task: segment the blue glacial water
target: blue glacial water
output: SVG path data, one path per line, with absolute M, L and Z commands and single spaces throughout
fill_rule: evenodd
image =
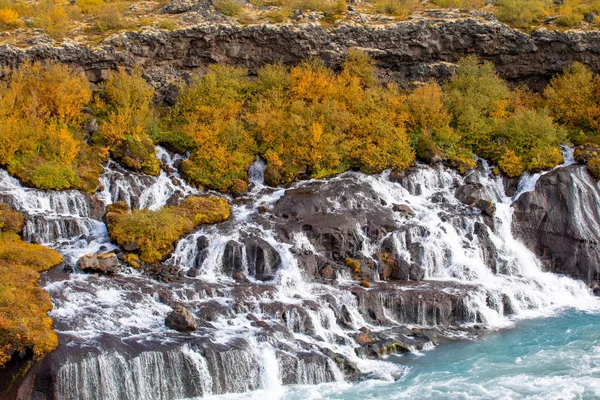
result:
M 327 384 L 309 387 L 280 387 L 233 397 L 227 396 L 218 398 L 258 399 L 263 400 L 279 399 L 292 400 L 321 399 L 359 400 L 366 399 L 575 399 L 600 399 L 600 312 L 586 312 L 574 310 L 564 310 L 553 316 L 544 318 L 520 321 L 510 330 L 492 333 L 476 341 L 464 341 L 445 344 L 426 352 L 389 359 L 389 368 L 403 370 L 403 376 L 395 382 L 369 380 L 353 384 L 347 383 Z

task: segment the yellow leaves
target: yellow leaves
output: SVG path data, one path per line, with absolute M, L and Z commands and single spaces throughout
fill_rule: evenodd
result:
M 593 129 L 597 131 L 600 127 L 600 79 L 595 75 L 581 63 L 575 63 L 565 69 L 562 74 L 553 78 L 544 93 L 548 105 L 552 113 L 555 118 L 571 127 L 580 127 L 586 129 Z
M 515 152 L 511 150 L 507 150 L 499 162 L 499 166 L 502 172 L 504 172 L 507 176 L 512 177 L 518 177 L 522 175 L 525 170 L 525 166 L 523 165 L 523 161 L 521 157 L 515 154 Z
M 100 125 L 100 131 L 110 145 L 114 146 L 122 142 L 129 136 L 139 140 L 144 136 L 151 118 L 151 111 L 150 106 L 154 93 L 153 89 L 142 76 L 142 69 L 136 67 L 129 75 L 124 68 L 119 68 L 117 72 L 112 72 L 103 87 L 106 98 L 106 103 L 97 103 L 97 107 L 105 107 L 108 112 L 108 118 Z
M 62 64 L 56 63 L 24 63 L 19 70 L 12 73 L 0 87 L 0 163 L 6 166 L 10 173 L 21 179 L 23 183 L 46 189 L 63 189 L 72 188 L 82 182 L 76 170 L 77 156 L 81 150 L 87 147 L 80 132 L 84 117 L 82 110 L 92 97 L 89 83 L 82 73 Z M 98 174 L 93 179 L 97 180 Z
M 291 92 L 294 99 L 312 101 L 321 101 L 325 98 L 334 94 L 336 90 L 336 86 L 334 84 L 336 80 L 332 71 L 323 65 L 321 61 L 317 59 L 310 59 L 291 69 L 290 75 L 291 85 Z
M 8 108 L 2 111 L 10 112 L 15 116 L 24 119 L 34 120 L 38 119 L 43 121 L 52 119 L 69 124 L 80 123 L 82 114 L 82 109 L 91 98 L 91 92 L 88 82 L 82 74 L 67 66 L 56 63 L 36 63 L 24 63 L 19 70 L 10 76 L 9 84 L 0 88 L 0 95 L 9 99 Z
M 51 158 L 68 165 L 72 163 L 79 150 L 82 143 L 74 138 L 68 128 L 65 124 L 49 124 L 43 134 L 45 136 L 43 152 L 47 154 L 49 158 Z
M 19 14 L 16 10 L 12 9 L 4 8 L 6 9 L 0 9 L 0 27 L 8 27 L 10 28 L 17 27 L 22 24 L 19 18 Z
M 61 255 L 55 251 L 41 246 L 22 242 L 18 235 L 11 233 L 0 233 L 0 367 L 9 359 L 13 352 L 33 348 L 35 358 L 40 359 L 57 347 L 58 339 L 52 328 L 52 320 L 45 314 L 53 308 L 49 295 L 37 285 L 38 273 L 59 264 L 62 260 Z M 5 208 L 0 208 L 0 216 L 7 212 Z
M 435 82 L 429 82 L 414 89 L 406 98 L 406 104 L 408 111 L 408 123 L 410 127 L 414 129 L 419 128 L 425 133 L 431 134 L 436 131 L 444 129 L 449 125 L 451 118 L 443 101 L 443 93 L 441 87 Z

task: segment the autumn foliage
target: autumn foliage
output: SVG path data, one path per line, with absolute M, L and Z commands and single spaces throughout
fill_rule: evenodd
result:
M 201 224 L 210 224 L 224 221 L 229 218 L 231 210 L 228 202 L 224 198 L 216 197 L 208 197 L 190 196 L 183 200 L 180 205 L 163 208 L 157 211 L 152 211 L 147 209 L 130 211 L 128 206 L 123 203 L 116 203 L 108 207 L 106 216 L 110 237 L 120 245 L 129 245 L 139 251 L 141 260 L 149 263 L 162 261 L 174 248 L 174 243 L 183 236 L 191 232 Z
M 52 328 L 52 321 L 46 314 L 53 308 L 48 293 L 38 286 L 39 273 L 59 264 L 62 260 L 60 254 L 53 250 L 40 246 L 23 242 L 16 233 L 20 231 L 24 218 L 4 204 L 0 202 L 0 367 L 9 360 L 13 353 L 27 349 L 33 350 L 34 358 L 39 360 L 58 346 L 58 339 Z
M 140 68 L 113 71 L 93 94 L 83 76 L 67 66 L 59 64 L 27 64 L 0 83 L 0 164 L 27 185 L 48 189 L 78 188 L 90 192 L 94 191 L 108 155 L 131 170 L 158 176 L 161 164 L 155 154 L 155 145 L 160 144 L 179 153 L 189 152 L 189 158 L 181 164 L 181 171 L 190 183 L 202 188 L 242 193 L 249 166 L 259 156 L 267 162 L 266 181 L 272 185 L 286 184 L 301 177 L 319 178 L 352 169 L 374 174 L 387 169 L 403 170 L 417 158 L 427 162 L 443 161 L 463 172 L 475 165 L 475 155 L 489 160 L 507 174 L 517 176 L 524 171 L 538 171 L 551 168 L 563 160 L 557 145 L 564 143 L 597 143 L 600 124 L 600 79 L 582 65 L 575 63 L 551 81 L 543 95 L 521 88 L 511 88 L 496 73 L 493 64 L 469 56 L 459 61 L 457 71 L 445 82 L 414 83 L 407 89 L 378 80 L 373 60 L 360 51 L 351 51 L 337 72 L 315 59 L 309 59 L 291 68 L 278 64 L 266 65 L 252 78 L 242 69 L 220 65 L 211 66 L 204 75 L 192 78 L 189 85 L 181 85 L 178 101 L 171 110 L 157 110 L 153 104 L 154 90 L 146 81 Z M 92 117 L 98 121 L 98 131 L 84 134 L 82 128 Z

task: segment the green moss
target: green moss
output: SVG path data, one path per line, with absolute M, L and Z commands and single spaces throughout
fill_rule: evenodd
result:
M 132 213 L 124 203 L 118 203 L 107 209 L 105 219 L 108 225 L 110 237 L 120 245 L 125 245 L 138 249 L 142 261 L 150 263 L 158 262 L 162 260 L 173 251 L 175 242 L 184 235 L 190 233 L 198 226 L 202 224 L 209 224 L 221 222 L 229 218 L 230 214 L 230 207 L 226 199 L 218 197 L 209 197 L 189 196 L 178 206 L 166 207 L 158 211 L 144 210 L 134 210 Z
M 161 162 L 156 157 L 154 144 L 149 137 L 144 136 L 139 138 L 129 137 L 125 140 L 111 149 L 111 154 L 115 160 L 127 168 L 137 172 L 142 172 L 149 175 L 158 176 L 160 173 Z

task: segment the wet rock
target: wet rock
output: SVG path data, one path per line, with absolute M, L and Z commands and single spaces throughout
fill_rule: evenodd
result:
M 82 256 L 78 261 L 77 265 L 80 270 L 84 272 L 93 272 L 103 274 L 113 274 L 119 271 L 119 262 L 116 254 L 112 253 L 102 253 L 100 254 L 90 254 Z
M 367 184 L 350 178 L 337 181 L 323 182 L 312 182 L 302 187 L 289 190 L 274 204 L 271 214 L 288 221 L 277 226 L 281 239 L 292 240 L 297 233 L 305 234 L 319 256 L 341 263 L 347 258 L 359 253 L 362 248 L 365 238 L 375 241 L 382 239 L 386 234 L 396 229 L 393 213 L 389 207 L 382 206 L 379 195 Z
M 171 313 L 166 317 L 165 321 L 165 325 L 170 328 L 182 332 L 189 332 L 194 331 L 198 329 L 198 325 L 194 317 L 191 312 L 184 307 L 180 305 L 176 305 Z
M 474 235 L 478 238 L 479 244 L 478 249 L 482 255 L 482 259 L 489 268 L 496 273 L 507 273 L 507 271 L 498 271 L 497 264 L 497 260 L 498 254 L 495 246 L 490 236 L 488 227 L 480 222 L 475 222 L 474 229 Z
M 319 272 L 322 278 L 325 279 L 332 280 L 337 278 L 337 271 L 329 265 L 327 265 L 322 268 L 321 268 Z
M 366 281 L 367 280 L 362 280 L 360 283 L 361 286 L 366 288 L 370 288 L 371 286 L 370 282 Z
M 243 272 L 244 267 L 243 252 L 243 245 L 240 243 L 232 240 L 226 243 L 223 255 L 222 262 L 222 272 L 224 275 L 232 277 L 234 273 L 239 272 Z
M 373 338 L 368 335 L 367 333 L 361 332 L 355 336 L 355 340 L 362 346 L 369 344 L 373 342 Z
M 428 282 L 424 283 L 388 281 L 389 282 L 378 282 L 376 290 L 366 290 L 359 287 L 353 290 L 358 302 L 359 310 L 367 322 L 375 324 L 384 324 L 389 322 L 388 317 L 401 324 L 407 324 L 441 326 L 459 325 L 472 319 L 466 302 L 469 290 L 473 290 L 473 286 L 447 282 Z M 404 290 L 397 290 L 400 286 Z
M 425 268 L 422 267 L 414 263 L 411 263 L 409 271 L 409 276 L 410 280 L 413 280 L 419 282 L 424 279 L 426 271 Z
M 589 284 L 600 281 L 600 211 L 598 207 L 600 192 L 594 180 L 583 165 L 573 165 L 557 169 L 544 175 L 538 180 L 534 191 L 523 193 L 514 204 L 513 233 L 541 258 L 549 271 L 560 273 L 583 280 Z
M 263 320 L 257 320 L 259 321 L 252 322 L 251 325 L 256 327 L 267 328 L 270 326 L 269 323 Z
M 415 214 L 414 212 L 408 205 L 404 204 L 394 204 L 392 207 L 393 211 L 398 213 L 402 215 L 403 216 L 414 216 Z
M 494 216 L 496 209 L 495 203 L 486 198 L 486 195 L 483 190 L 483 185 L 476 183 L 461 185 L 456 191 L 455 196 L 458 200 L 465 204 L 478 208 L 486 215 L 492 217 Z
M 315 255 L 311 253 L 307 254 L 301 254 L 297 256 L 298 264 L 299 268 L 310 278 L 316 277 L 318 269 L 317 260 Z
M 194 261 L 194 265 L 197 269 L 201 268 L 208 255 L 209 246 L 210 244 L 208 238 L 205 236 L 199 236 L 196 242 L 197 253 L 196 257 Z
M 256 237 L 244 239 L 244 244 L 246 248 L 246 256 L 249 270 L 248 273 L 252 276 L 259 280 L 265 281 L 274 279 L 275 275 L 281 264 L 281 259 L 278 252 L 267 242 L 263 239 Z
M 237 281 L 243 282 L 247 282 L 248 280 L 245 274 L 241 272 L 237 272 L 233 274 L 233 278 Z

